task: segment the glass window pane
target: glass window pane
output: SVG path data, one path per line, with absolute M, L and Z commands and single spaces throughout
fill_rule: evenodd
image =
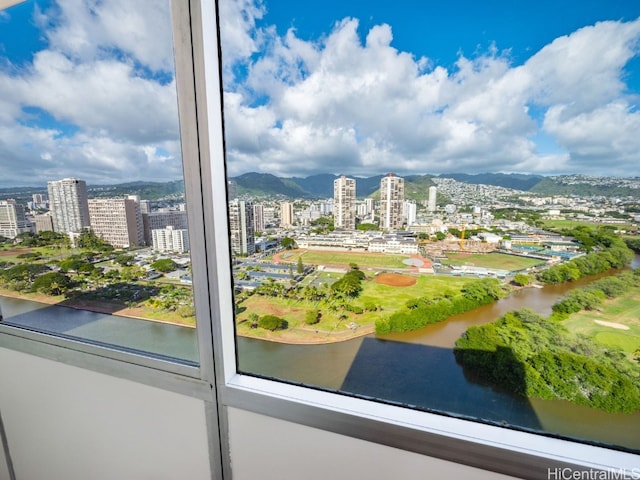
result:
M 233 263 L 238 363 L 241 372 L 509 427 L 640 451 L 640 383 L 639 270 L 640 174 L 637 161 L 638 137 L 640 6 L 627 2 L 491 2 L 424 3 L 406 2 L 293 2 L 220 0 L 220 14 L 230 238 Z
M 59 1 L 25 1 L 0 12 L 0 171 L 0 305 L 4 323 L 197 363 L 198 359 L 179 126 L 169 0 L 81 2 Z

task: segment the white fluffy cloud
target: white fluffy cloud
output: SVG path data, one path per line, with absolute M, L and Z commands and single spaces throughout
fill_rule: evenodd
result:
M 472 58 L 462 57 L 449 69 L 394 46 L 392 25 L 380 24 L 363 33 L 357 18 L 343 18 L 318 40 L 303 40 L 293 28 L 281 34 L 264 20 L 267 7 L 261 0 L 220 0 L 226 135 L 230 176 L 255 170 L 287 176 L 324 172 L 369 175 L 393 171 L 400 174 L 458 172 L 578 173 L 637 175 L 639 116 L 636 96 L 629 94 L 624 69 L 639 53 L 640 19 L 632 22 L 607 21 L 587 26 L 551 42 L 519 66 L 495 48 Z M 168 2 L 152 0 L 60 0 L 55 8 L 33 12 L 46 46 L 18 68 L 0 56 L 0 184 L 7 185 L 41 184 L 53 178 L 75 175 L 97 184 L 141 179 L 166 180 L 181 176 L 180 152 Z M 4 14 L 5 25 L 13 20 Z
M 272 27 L 258 28 L 255 21 L 245 23 L 246 37 L 254 40 L 246 54 L 225 60 L 230 72 L 235 61 L 248 73 L 227 82 L 225 100 L 230 173 L 234 175 L 249 171 L 277 172 L 283 175 L 303 175 L 320 172 L 364 174 L 383 173 L 390 170 L 400 173 L 487 172 L 638 174 L 631 166 L 638 151 L 638 120 L 632 97 L 627 95 L 623 68 L 638 52 L 640 22 L 601 22 L 557 39 L 531 57 L 524 65 L 513 66 L 508 58 L 492 51 L 472 59 L 461 57 L 451 71 L 393 47 L 392 27 L 382 24 L 369 29 L 363 42 L 358 35 L 358 19 L 348 18 L 336 23 L 332 31 L 319 41 L 303 41 L 292 29 L 280 38 Z M 558 151 L 548 152 L 535 143 L 540 132 L 553 138 Z M 222 50 L 241 51 L 224 32 Z M 222 5 L 239 5 L 232 0 L 223 0 Z
M 91 183 L 114 183 L 141 179 L 164 180 L 180 178 L 182 174 L 175 85 L 173 79 L 172 38 L 168 3 L 151 0 L 96 2 L 92 0 L 63 0 L 47 11 L 34 10 L 35 23 L 40 26 L 47 46 L 34 54 L 32 60 L 16 69 L 5 61 L 6 68 L 0 70 L 0 168 L 3 172 L 0 182 L 3 186 L 41 184 L 49 180 L 70 176 L 82 178 Z

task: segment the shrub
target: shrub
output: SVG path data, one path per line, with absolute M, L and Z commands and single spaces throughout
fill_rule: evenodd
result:
M 288 322 L 281 318 L 274 315 L 265 315 L 259 319 L 258 323 L 258 327 L 273 331 L 280 329 L 286 329 L 288 326 Z
M 319 310 L 315 309 L 311 310 L 306 313 L 305 322 L 307 325 L 311 325 L 315 324 L 319 322 L 321 317 L 321 313 Z

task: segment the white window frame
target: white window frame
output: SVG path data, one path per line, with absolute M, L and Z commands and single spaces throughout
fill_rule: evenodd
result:
M 216 0 L 172 0 L 172 8 L 180 122 L 192 257 L 203 260 L 192 263 L 200 363 L 196 366 L 123 349 L 28 330 L 0 324 L 0 347 L 13 349 L 192 396 L 206 401 L 210 457 L 213 479 L 232 478 L 228 439 L 227 408 L 236 408 L 408 451 L 521 478 L 547 478 L 549 468 L 633 470 L 640 464 L 640 455 L 405 408 L 365 399 L 238 373 L 237 368 L 227 205 L 218 16 Z
M 203 179 L 205 184 L 211 182 L 211 204 L 205 216 L 214 221 L 207 223 L 207 238 L 216 240 L 215 263 L 209 263 L 209 279 L 215 279 L 217 296 L 211 303 L 216 308 L 212 329 L 217 377 L 218 400 L 222 410 L 233 407 L 401 449 L 521 478 L 547 478 L 549 469 L 561 468 L 626 471 L 630 474 L 638 472 L 639 455 L 441 415 L 433 414 L 373 401 L 238 373 L 233 322 L 232 284 L 226 214 L 226 182 L 224 160 L 223 114 L 217 3 L 213 0 L 193 0 L 196 13 L 193 28 L 201 29 L 202 44 L 194 44 L 194 62 L 202 65 L 202 75 L 196 68 L 198 112 L 206 111 L 208 138 L 200 143 L 208 145 L 208 154 L 203 156 Z

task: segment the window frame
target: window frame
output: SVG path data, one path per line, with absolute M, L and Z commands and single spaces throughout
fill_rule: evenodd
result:
M 549 469 L 596 470 L 624 470 L 635 475 L 640 457 L 634 454 L 562 439 L 386 404 L 382 401 L 364 399 L 274 380 L 260 378 L 238 372 L 237 368 L 230 258 L 229 232 L 227 222 L 226 177 L 219 174 L 226 169 L 223 161 L 225 157 L 224 117 L 218 0 L 191 0 L 200 10 L 194 18 L 203 44 L 194 43 L 194 60 L 203 70 L 196 69 L 196 103 L 199 111 L 206 110 L 199 118 L 206 117 L 208 137 L 200 145 L 208 144 L 208 153 L 203 155 L 204 181 L 209 176 L 212 191 L 210 211 L 205 212 L 214 222 L 204 223 L 208 228 L 206 236 L 215 241 L 216 263 L 209 263 L 209 277 L 217 287 L 227 285 L 212 302 L 214 308 L 212 320 L 218 399 L 222 409 L 237 408 L 307 426 L 474 467 L 522 478 L 548 478 Z M 217 56 L 203 52 L 217 52 Z
M 232 478 L 231 451 L 228 441 L 227 409 L 236 408 L 394 448 L 521 478 L 547 478 L 549 468 L 637 470 L 640 456 L 634 454 L 391 405 L 380 402 L 242 374 L 237 369 L 227 204 L 223 105 L 217 0 L 171 0 L 180 126 L 192 258 L 203 259 L 192 263 L 200 364 L 196 366 L 152 355 L 62 336 L 46 334 L 0 323 L 0 347 L 15 350 L 199 398 L 205 402 L 212 478 Z

